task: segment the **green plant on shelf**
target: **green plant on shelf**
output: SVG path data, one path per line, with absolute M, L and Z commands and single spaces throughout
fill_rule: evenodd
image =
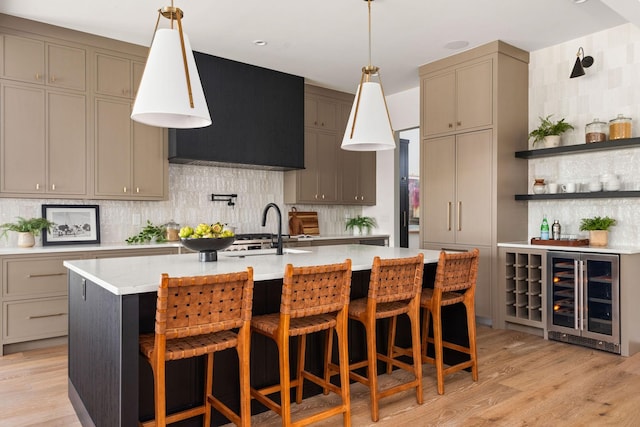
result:
M 353 218 L 349 218 L 346 223 L 346 230 L 358 230 L 362 232 L 366 230 L 368 232 L 373 228 L 377 227 L 377 223 L 375 219 L 371 217 L 357 215 L 357 216 Z
M 560 135 L 570 130 L 574 129 L 573 125 L 566 122 L 564 118 L 558 121 L 552 121 L 551 119 L 552 115 L 549 115 L 545 117 L 539 117 L 540 121 L 540 125 L 529 133 L 529 137 L 533 139 L 533 145 L 544 140 L 546 136 Z

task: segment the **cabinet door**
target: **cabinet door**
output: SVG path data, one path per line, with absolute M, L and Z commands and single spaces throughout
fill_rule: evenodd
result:
M 96 56 L 96 92 L 100 94 L 129 98 L 132 96 L 131 79 L 131 60 L 104 54 L 99 52 Z
M 359 184 L 360 202 L 364 205 L 376 205 L 376 152 L 359 152 L 360 157 L 359 168 L 359 178 L 358 182 Z
M 117 196 L 122 197 L 131 192 L 131 169 L 132 171 L 130 101 L 109 100 L 97 98 L 95 104 L 95 155 L 96 173 L 95 194 L 103 196 Z
M 297 201 L 307 201 L 311 202 L 315 201 L 318 193 L 317 170 L 318 134 L 314 131 L 308 129 L 305 133 L 304 169 L 295 172 L 297 175 L 296 183 L 297 187 Z
M 488 126 L 492 124 L 493 86 L 492 65 L 492 61 L 488 60 L 474 65 L 457 70 L 456 75 L 456 106 L 457 110 L 456 121 L 456 130 L 464 130 L 484 126 Z
M 456 217 L 455 221 L 456 233 L 456 242 L 462 244 L 491 245 L 492 191 L 491 181 L 492 161 L 492 130 L 483 131 L 457 135 L 456 148 Z M 427 203 L 431 200 L 427 198 Z
M 455 242 L 454 221 L 455 197 L 455 136 L 424 140 L 421 149 L 424 174 L 424 196 L 422 206 L 424 213 L 424 230 L 423 237 L 425 241 L 447 243 Z
M 132 61 L 132 74 L 133 82 L 132 80 L 133 88 L 132 98 L 135 98 L 144 72 L 145 64 L 144 62 Z
M 45 76 L 45 53 L 44 42 L 37 40 L 11 35 L 4 35 L 3 40 L 3 53 L 4 59 L 2 73 L 3 77 L 32 83 L 38 83 L 43 84 Z
M 456 114 L 456 91 L 455 87 L 456 81 L 456 77 L 454 71 L 437 76 L 429 77 L 423 79 L 422 91 L 423 107 L 422 111 L 423 117 L 423 135 L 427 136 L 440 134 L 453 131 L 455 126 Z
M 164 129 L 145 125 L 133 121 L 133 186 L 132 190 L 136 196 L 160 198 L 164 197 L 165 181 L 165 173 L 167 158 L 165 147 L 166 143 L 163 137 Z
M 317 200 L 323 202 L 333 202 L 337 201 L 337 188 L 338 182 L 337 175 L 338 171 L 337 167 L 338 163 L 338 144 L 336 135 L 327 133 L 318 133 L 317 137 L 318 145 L 317 159 L 318 189 Z
M 341 150 L 340 155 L 341 163 L 340 167 L 341 181 L 341 202 L 348 204 L 359 204 L 359 199 L 360 193 L 359 189 L 360 169 L 360 160 L 358 154 L 358 152 L 354 151 Z
M 86 171 L 87 160 L 86 107 L 86 96 L 79 94 L 72 94 L 61 92 L 48 92 L 47 97 L 48 135 L 48 146 L 47 153 L 48 173 L 47 192 L 63 195 L 86 195 L 87 176 Z
M 46 187 L 45 138 L 45 90 L 37 87 L 8 84 L 1 84 L 2 95 L 0 99 L 1 129 L 0 135 L 1 185 L 1 192 L 32 194 L 44 193 Z
M 313 127 L 330 131 L 336 130 L 337 124 L 338 104 L 333 101 L 307 96 L 305 99 L 305 126 Z
M 84 91 L 86 84 L 86 65 L 85 50 L 61 45 L 47 44 L 47 50 L 48 58 L 47 85 Z

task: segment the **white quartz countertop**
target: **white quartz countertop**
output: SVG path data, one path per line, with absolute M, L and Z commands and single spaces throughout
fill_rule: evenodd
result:
M 308 266 L 343 262 L 349 257 L 352 261 L 352 271 L 370 270 L 374 256 L 385 258 L 394 258 L 414 256 L 421 252 L 425 255 L 425 263 L 437 263 L 440 251 L 431 250 L 398 248 L 364 245 L 332 245 L 330 246 L 309 247 L 293 249 L 281 256 L 270 254 L 253 255 L 261 251 L 251 251 L 241 252 L 248 255 L 242 256 L 237 252 L 218 252 L 218 262 L 199 262 L 197 253 L 174 255 L 161 255 L 140 257 L 113 258 L 64 261 L 64 266 L 90 280 L 117 295 L 123 295 L 150 292 L 156 292 L 162 272 L 174 277 L 217 274 L 243 271 L 249 266 L 254 267 L 254 282 L 283 278 L 285 265 L 290 263 L 296 266 Z
M 609 246 L 605 247 L 587 246 L 570 246 L 548 245 L 534 245 L 527 242 L 505 242 L 503 243 L 498 243 L 498 247 L 526 249 L 535 249 L 559 251 L 570 252 L 606 253 L 607 254 L 623 254 L 627 255 L 640 254 L 640 247 L 624 246 Z

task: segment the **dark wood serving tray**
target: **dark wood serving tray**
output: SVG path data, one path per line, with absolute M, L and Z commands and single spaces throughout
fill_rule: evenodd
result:
M 542 240 L 539 238 L 533 237 L 535 238 L 531 238 L 531 245 L 541 245 L 562 246 L 589 246 L 589 239 L 553 240 Z

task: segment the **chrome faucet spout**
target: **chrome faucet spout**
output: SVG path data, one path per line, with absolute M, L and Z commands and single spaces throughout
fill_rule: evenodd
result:
M 263 211 L 262 218 L 262 227 L 266 226 L 267 214 L 270 208 L 274 208 L 276 212 L 277 216 L 278 224 L 277 247 L 276 255 L 283 255 L 282 227 L 282 215 L 280 210 L 278 206 L 274 203 L 268 203 Z

